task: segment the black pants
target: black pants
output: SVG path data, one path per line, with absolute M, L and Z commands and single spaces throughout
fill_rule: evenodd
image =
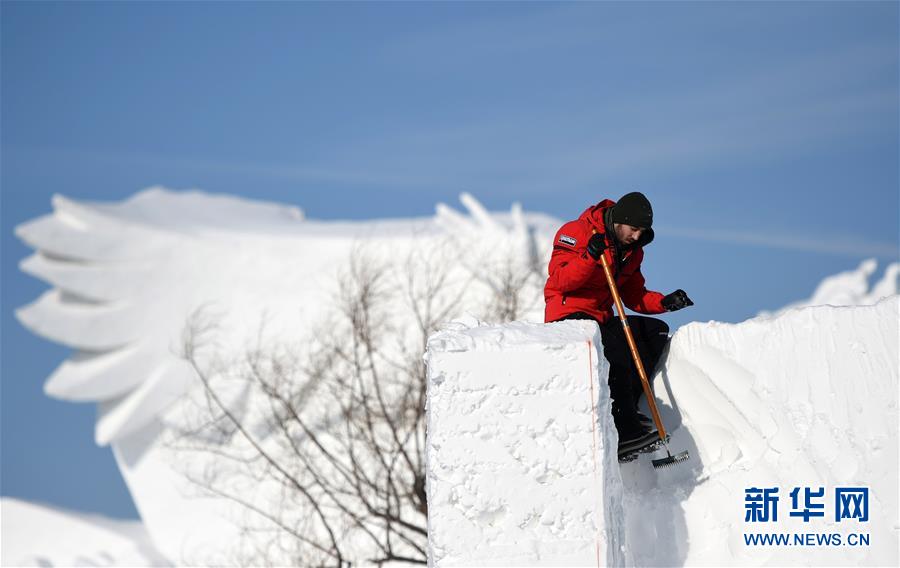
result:
M 600 325 L 604 354 L 610 365 L 608 384 L 612 401 L 612 412 L 615 423 L 621 434 L 623 428 L 630 430 L 638 428 L 637 406 L 643 391 L 640 378 L 632 357 L 621 321 L 617 318 L 611 318 L 608 322 Z M 669 327 L 664 321 L 651 317 L 627 315 L 629 326 L 649 381 L 652 381 L 653 372 L 668 342 Z M 567 315 L 557 321 L 569 319 L 595 319 L 583 312 L 576 312 Z

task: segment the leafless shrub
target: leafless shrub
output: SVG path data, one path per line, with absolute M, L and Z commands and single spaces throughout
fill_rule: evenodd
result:
M 185 467 L 185 476 L 206 494 L 227 500 L 245 513 L 242 527 L 246 542 L 232 562 L 238 564 L 350 565 L 359 562 L 379 564 L 389 561 L 426 563 L 427 511 L 424 464 L 426 371 L 422 357 L 428 336 L 462 310 L 483 309 L 484 320 L 497 321 L 516 319 L 535 292 L 526 290 L 537 276 L 531 266 L 520 267 L 511 259 L 504 265 L 487 267 L 491 274 L 461 271 L 460 248 L 438 243 L 426 250 L 414 250 L 401 262 L 385 261 L 359 247 L 352 254 L 334 297 L 330 317 L 316 328 L 307 348 L 300 350 L 297 345 L 263 343 L 262 322 L 257 343 L 233 360 L 218 358 L 216 317 L 205 306 L 194 312 L 184 328 L 180 355 L 193 366 L 202 387 L 191 425 L 180 428 L 170 443 L 172 449 L 205 454 L 200 470 Z M 473 285 L 484 291 L 473 300 Z

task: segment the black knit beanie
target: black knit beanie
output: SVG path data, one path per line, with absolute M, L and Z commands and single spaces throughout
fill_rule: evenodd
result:
M 625 195 L 612 207 L 611 216 L 612 221 L 616 223 L 625 224 L 641 228 L 650 228 L 652 225 L 652 209 L 649 201 L 641 192 L 632 192 Z

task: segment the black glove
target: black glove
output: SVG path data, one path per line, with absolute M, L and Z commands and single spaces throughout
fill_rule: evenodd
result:
M 682 289 L 679 289 L 674 292 L 664 297 L 662 301 L 663 307 L 669 312 L 674 311 L 693 305 L 693 303 L 687 295 Z
M 586 248 L 588 253 L 594 260 L 598 260 L 606 248 L 605 239 L 605 235 L 596 232 L 589 240 Z

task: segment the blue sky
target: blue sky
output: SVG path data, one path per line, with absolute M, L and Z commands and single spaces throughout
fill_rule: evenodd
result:
M 2 210 L 2 494 L 123 517 L 137 516 L 108 449 L 93 446 L 94 407 L 51 400 L 41 393 L 43 381 L 70 351 L 26 332 L 13 317 L 13 310 L 35 299 L 48 286 L 18 271 L 17 263 L 30 252 L 13 234 L 14 225 L 50 211 L 53 192 L 81 199 L 120 200 L 149 185 L 235 194 L 294 204 L 316 219 L 354 219 L 430 215 L 439 200 L 457 207 L 459 192 L 470 191 L 490 209 L 507 210 L 513 201 L 566 220 L 598 200 L 639 189 L 653 201 L 658 239 L 647 249 L 644 270 L 651 289 L 685 288 L 697 305 L 666 318 L 673 327 L 692 321 L 736 321 L 808 296 L 823 276 L 850 269 L 871 255 L 883 264 L 897 259 L 900 206 L 898 183 L 898 4 L 894 2 L 630 3 L 3 3 L 0 7 L 0 119 Z

